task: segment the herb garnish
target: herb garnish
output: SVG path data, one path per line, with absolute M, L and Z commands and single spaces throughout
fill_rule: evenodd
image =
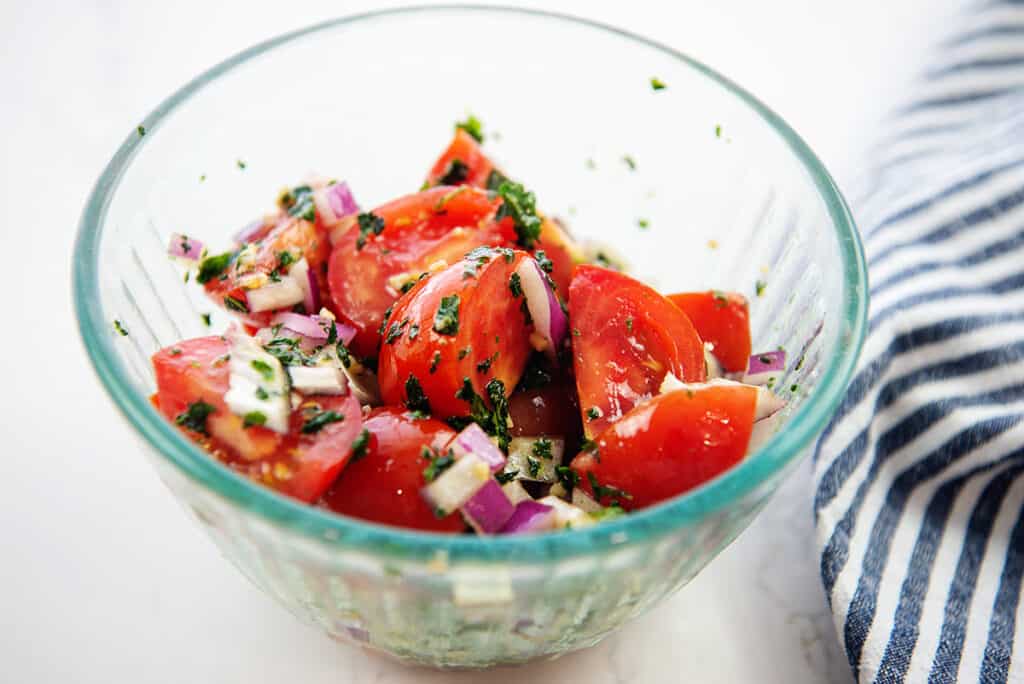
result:
M 436 371 L 441 360 L 441 353 L 438 349 L 434 351 L 429 369 L 429 374 L 434 374 Z
M 496 192 L 501 185 L 509 180 L 506 176 L 496 169 L 492 169 L 486 180 L 485 186 L 488 191 Z
M 637 224 L 640 229 L 645 230 L 649 228 L 650 224 L 649 220 L 645 218 L 641 218 L 637 220 Z
M 243 427 L 247 428 L 253 426 L 261 426 L 265 424 L 267 419 L 265 414 L 259 411 L 251 411 L 246 413 L 243 420 Z
M 247 313 L 250 312 L 246 303 L 232 296 L 228 295 L 223 298 L 223 303 L 227 309 L 243 313 Z
M 337 422 L 344 421 L 345 416 L 332 410 L 328 411 L 319 411 L 305 422 L 301 429 L 302 434 L 313 434 L 318 432 L 328 425 Z
M 539 237 L 541 230 L 541 220 L 536 213 L 536 199 L 534 194 L 526 190 L 521 184 L 510 181 L 506 181 L 499 186 L 497 192 L 503 200 L 495 217 L 499 220 L 508 217 L 512 218 L 517 237 L 517 244 L 526 249 L 531 249 Z
M 429 461 L 429 465 L 423 470 L 423 477 L 426 483 L 432 482 L 442 473 L 455 462 L 454 452 L 450 449 L 445 454 L 439 454 L 427 446 L 423 446 L 420 456 Z
M 453 335 L 457 334 L 459 327 L 459 314 L 460 298 L 458 294 L 442 297 L 436 313 L 433 328 L 437 333 L 445 335 Z
M 406 399 L 405 404 L 408 409 L 412 411 L 422 411 L 429 414 L 431 410 L 429 402 L 418 379 L 414 374 L 410 374 L 405 384 Z
M 207 257 L 202 260 L 199 265 L 196 278 L 196 282 L 203 284 L 220 275 L 230 264 L 237 254 L 229 251 L 221 254 Z
M 536 478 L 540 471 L 541 465 L 540 461 L 530 456 L 527 456 L 527 462 L 529 475 Z
M 651 77 L 650 82 L 651 88 L 655 91 L 659 91 L 665 89 L 667 86 L 663 81 L 656 77 Z
M 354 463 L 366 456 L 369 442 L 370 432 L 364 427 L 352 444 L 349 463 Z
M 357 250 L 361 250 L 365 245 L 369 235 L 378 235 L 382 233 L 385 227 L 385 222 L 383 218 L 371 212 L 362 212 L 357 217 L 357 221 L 360 233 L 356 243 Z
M 480 395 L 476 394 L 471 381 L 468 377 L 464 377 L 463 385 L 455 394 L 455 398 L 467 401 L 470 405 L 470 414 L 468 422 L 465 418 L 452 418 L 449 422 L 460 429 L 471 421 L 480 425 L 487 433 L 496 437 L 499 446 L 503 451 L 507 450 L 510 439 L 508 426 L 509 422 L 509 408 L 504 383 L 496 378 L 487 383 L 485 389 L 492 408 L 488 408 L 487 402 Z
M 479 143 L 483 143 L 484 139 L 483 126 L 481 121 L 473 115 L 469 113 L 466 120 L 455 123 L 455 128 L 463 130 L 476 140 Z
M 515 298 L 522 296 L 523 292 L 521 284 L 521 278 L 518 272 L 513 272 L 510 277 L 509 286 L 512 296 Z
M 144 126 L 142 125 L 138 125 L 136 130 L 137 130 L 138 135 L 141 137 L 145 135 L 146 134 L 146 130 Z
M 603 413 L 599 407 L 593 406 L 588 409 L 586 413 L 589 422 L 597 419 L 601 417 Z
M 199 315 L 200 316 L 205 326 L 209 327 L 211 324 L 211 313 L 204 313 Z
M 633 496 L 627 492 L 612 486 L 604 485 L 600 485 L 595 475 L 591 472 L 587 472 L 588 481 L 591 486 L 595 498 L 598 502 L 605 497 L 610 497 L 614 498 L 632 500 Z
M 208 416 L 216 411 L 215 407 L 211 404 L 200 400 L 189 404 L 187 409 L 176 417 L 175 423 L 200 434 L 208 436 L 207 425 L 207 420 Z
M 761 297 L 765 291 L 767 284 L 764 280 L 757 280 L 755 284 L 755 288 L 756 296 Z
M 243 160 L 239 159 L 235 161 L 237 166 L 240 170 L 244 170 L 247 168 L 247 164 Z
M 716 304 L 716 308 L 726 308 L 729 304 L 729 300 L 728 295 L 724 292 L 720 290 L 713 290 L 712 293 Z
M 624 155 L 622 159 L 624 163 L 628 166 L 628 168 L 632 171 L 636 170 L 637 166 L 635 160 L 629 155 Z
M 260 359 L 253 359 L 250 363 L 251 367 L 257 371 L 265 380 L 269 381 L 273 379 L 274 375 L 274 369 L 266 362 Z
M 127 329 L 120 320 L 114 318 L 113 322 L 113 326 L 115 330 L 119 335 L 127 337 L 129 333 Z
M 300 185 L 284 192 L 279 198 L 279 202 L 282 207 L 286 209 L 289 215 L 303 219 L 312 222 L 316 220 L 315 205 L 313 197 L 313 189 L 307 185 Z
M 568 466 L 556 466 L 556 474 L 559 480 L 566 489 L 570 489 L 578 485 L 580 478 L 579 474 L 574 471 Z
M 503 485 L 515 479 L 519 473 L 518 469 L 514 471 L 500 472 L 495 475 L 495 479 L 499 482 L 498 483 Z
M 552 441 L 544 436 L 535 441 L 532 447 L 532 454 L 538 457 L 549 460 L 552 459 Z

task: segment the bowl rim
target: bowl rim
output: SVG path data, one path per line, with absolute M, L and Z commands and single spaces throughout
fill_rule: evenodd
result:
M 866 267 L 862 246 L 852 215 L 834 180 L 805 142 L 782 118 L 737 84 L 676 49 L 626 30 L 594 20 L 562 13 L 517 7 L 448 4 L 386 8 L 327 20 L 271 38 L 246 49 L 209 68 L 162 101 L 142 122 L 145 136 L 134 130 L 122 143 L 95 184 L 81 216 L 73 253 L 73 295 L 79 331 L 96 373 L 120 412 L 160 455 L 201 486 L 266 521 L 339 549 L 357 549 L 397 559 L 425 559 L 442 555 L 452 561 L 537 561 L 600 553 L 611 548 L 656 539 L 727 506 L 768 480 L 807 448 L 828 421 L 844 394 L 864 341 L 868 300 Z M 811 400 L 806 401 L 762 449 L 722 475 L 696 489 L 662 504 L 588 528 L 535 535 L 484 538 L 473 535 L 449 535 L 408 530 L 340 516 L 279 494 L 236 473 L 203 452 L 158 413 L 148 400 L 131 389 L 130 371 L 115 351 L 110 323 L 103 317 L 98 278 L 100 239 L 110 202 L 133 158 L 165 119 L 197 92 L 247 61 L 304 37 L 344 26 L 424 12 L 460 12 L 487 14 L 511 13 L 548 21 L 565 22 L 618 36 L 666 54 L 717 83 L 745 103 L 779 135 L 810 175 L 831 219 L 843 264 L 843 327 L 836 353 L 828 361 Z

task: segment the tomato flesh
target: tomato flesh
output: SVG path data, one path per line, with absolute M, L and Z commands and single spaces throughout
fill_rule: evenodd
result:
M 414 416 L 407 411 L 397 407 L 386 407 L 372 411 L 363 424 L 369 435 L 365 455 L 349 463 L 338 479 L 325 494 L 321 503 L 337 513 L 384 524 L 435 532 L 461 532 L 465 526 L 457 512 L 438 519 L 420 493 L 425 484 L 422 471 L 430 464 L 423 454 L 423 446 L 442 450 L 456 434 L 442 421 Z
M 627 510 L 643 508 L 683 493 L 711 479 L 737 463 L 744 457 L 753 427 L 758 388 L 738 385 L 705 385 L 692 389 L 678 389 L 658 396 L 636 407 L 620 420 L 606 429 L 596 440 L 596 451 L 583 451 L 572 460 L 571 468 L 580 477 L 579 486 L 607 506 L 614 500 Z M 602 489 L 595 495 L 594 482 Z
M 465 187 L 438 187 L 404 197 L 374 209 L 372 213 L 384 220 L 385 227 L 379 235 L 368 237 L 364 245 L 359 248 L 360 234 L 357 225 L 342 235 L 331 252 L 328 270 L 328 280 L 335 313 L 353 325 L 358 332 L 350 347 L 360 356 L 375 356 L 380 340 L 379 329 L 387 309 L 397 300 L 400 293 L 391 282 L 393 277 L 407 274 L 410 281 L 439 261 L 451 263 L 478 246 L 500 243 L 491 221 L 498 203 L 481 190 Z
M 288 434 L 282 435 L 261 426 L 245 426 L 243 418 L 231 413 L 224 399 L 230 383 L 227 357 L 230 345 L 221 336 L 209 336 L 180 342 L 156 353 L 152 359 L 157 382 L 155 405 L 171 421 L 186 412 L 192 403 L 202 401 L 214 407 L 206 421 L 206 435 L 183 427 L 183 431 L 207 451 L 234 470 L 283 493 L 307 502 L 315 501 L 335 479 L 350 455 L 352 443 L 359 433 L 362 421 L 360 403 L 352 396 L 311 396 L 291 414 Z M 313 435 L 301 433 L 308 411 L 334 411 L 344 416 L 343 420 L 328 424 Z
M 330 248 L 325 229 L 316 223 L 282 214 L 275 221 L 268 224 L 256 235 L 251 243 L 255 250 L 254 260 L 245 262 L 236 259 L 220 277 L 214 277 L 203 285 L 207 293 L 218 305 L 227 308 L 225 298 L 229 297 L 246 304 L 246 282 L 257 275 L 267 276 L 280 266 L 279 255 L 284 252 L 299 253 L 306 259 L 311 273 L 316 277 L 321 292 L 326 291 L 327 281 L 325 270 Z M 245 313 L 229 309 L 240 317 L 245 324 L 253 328 L 266 327 L 276 312 L 270 311 Z
M 486 189 L 488 178 L 495 167 L 489 158 L 485 155 L 476 139 L 462 129 L 457 129 L 453 139 L 448 147 L 436 161 L 427 176 L 427 184 L 432 185 L 469 185 Z
M 705 292 L 682 293 L 668 295 L 668 299 L 687 314 L 703 341 L 712 345 L 712 352 L 727 372 L 743 372 L 747 370 L 752 347 L 749 320 L 749 305 L 744 295 L 713 290 Z
M 667 299 L 648 286 L 619 272 L 597 266 L 583 265 L 577 267 L 569 289 L 569 305 L 571 336 L 576 383 L 586 436 L 591 439 L 630 411 L 636 405 L 656 394 L 669 371 L 684 382 L 701 382 L 707 377 L 702 341 L 687 316 Z
M 386 404 L 409 404 L 411 382 L 421 388 L 434 415 L 441 418 L 470 415 L 470 402 L 457 396 L 468 377 L 476 394 L 487 398 L 487 383 L 495 379 L 503 383 L 505 394 L 510 394 L 521 376 L 531 351 L 528 326 L 522 310 L 523 296 L 514 297 L 510 288 L 511 275 L 527 255 L 523 251 L 491 250 L 484 264 L 481 258 L 467 258 L 423 280 L 398 302 L 388 320 L 378 366 L 381 394 Z M 440 333 L 436 326 L 443 302 L 458 300 L 457 328 Z

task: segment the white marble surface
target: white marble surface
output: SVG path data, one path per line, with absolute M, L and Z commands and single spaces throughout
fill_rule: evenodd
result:
M 18 2 L 0 1 L 0 228 L 4 235 L 8 328 L 0 339 L 0 361 L 9 381 L 2 399 L 0 509 L 5 526 L 0 549 L 0 680 L 16 682 L 492 682 L 588 681 L 594 684 L 666 682 L 845 682 L 849 678 L 820 589 L 810 530 L 808 464 L 804 464 L 760 519 L 681 593 L 595 648 L 552 662 L 483 674 L 455 675 L 408 669 L 330 641 L 295 622 L 234 572 L 179 510 L 135 449 L 133 437 L 103 396 L 84 358 L 73 323 L 68 286 L 70 243 L 86 193 L 116 145 L 160 99 L 201 69 L 259 39 L 324 18 L 368 8 L 372 3 L 312 0 L 297 3 L 209 2 Z M 656 2 L 602 3 L 577 1 L 528 3 L 603 19 L 668 42 L 719 68 L 761 96 L 800 130 L 841 180 L 848 180 L 875 121 L 909 75 L 923 48 L 950 14 L 949 2 L 867 0 L 861 3 L 792 0 L 758 4 L 741 0 Z

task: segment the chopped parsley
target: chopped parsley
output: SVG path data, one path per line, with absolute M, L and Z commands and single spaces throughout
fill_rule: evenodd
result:
M 494 254 L 495 250 L 489 247 L 484 246 L 475 249 L 466 254 L 463 258 L 464 266 L 463 279 L 475 277 L 478 273 L 480 267 L 489 263 Z
M 351 355 L 344 342 L 339 340 L 336 345 L 336 351 L 340 361 L 346 369 L 351 367 L 352 360 Z
M 352 444 L 352 450 L 349 463 L 353 463 L 365 457 L 368 449 L 370 434 L 366 428 L 363 428 Z
M 544 250 L 537 250 L 534 255 L 538 265 L 544 273 L 550 274 L 553 269 L 553 264 L 552 262 Z
M 142 137 L 146 134 L 146 130 L 144 126 L 142 125 L 138 125 L 136 130 L 139 136 Z
M 532 447 L 532 452 L 534 456 L 548 460 L 552 459 L 552 441 L 544 436 L 535 441 Z
M 595 499 L 598 501 L 606 497 L 610 497 L 614 499 L 625 499 L 629 500 L 633 499 L 632 495 L 625 491 L 612 486 L 604 485 L 600 485 L 596 477 L 592 472 L 587 472 L 588 481 L 591 486 Z
M 433 330 L 440 334 L 447 335 L 453 335 L 457 334 L 459 327 L 459 314 L 460 298 L 458 294 L 454 294 L 448 296 L 442 297 L 434 319 Z
M 445 454 L 438 454 L 429 447 L 423 446 L 420 456 L 429 461 L 429 465 L 423 470 L 423 477 L 426 483 L 432 482 L 442 473 L 454 463 L 455 459 L 453 451 L 450 448 Z
M 598 419 L 602 417 L 603 413 L 599 407 L 593 406 L 588 409 L 586 413 L 589 422 Z
M 301 185 L 288 190 L 284 191 L 279 198 L 279 204 L 287 211 L 289 215 L 303 219 L 312 222 L 316 220 L 315 206 L 313 195 L 313 189 L 307 185 Z
M 650 85 L 653 91 L 659 91 L 665 89 L 667 86 L 663 81 L 656 77 L 650 77 Z
M 633 329 L 633 318 L 634 317 L 630 316 L 626 319 L 625 323 L 627 330 L 632 331 Z
M 390 324 L 384 342 L 389 345 L 394 344 L 397 339 L 400 338 L 409 322 L 409 319 L 404 319 L 399 322 L 397 321 Z
M 200 400 L 195 402 L 190 403 L 185 411 L 177 416 L 175 420 L 176 424 L 203 435 L 208 435 L 207 426 L 207 419 L 210 414 L 214 413 L 216 409 L 212 404 Z
M 257 398 L 261 400 L 265 400 L 269 399 L 269 393 L 265 389 L 261 387 L 257 387 L 254 393 Z
M 115 330 L 119 335 L 127 337 L 129 333 L 127 329 L 120 320 L 114 318 L 113 322 L 113 326 Z
M 223 303 L 227 309 L 243 313 L 249 313 L 249 310 L 246 303 L 232 296 L 228 295 L 223 298 Z
M 628 166 L 628 168 L 632 171 L 636 170 L 637 166 L 635 160 L 629 155 L 624 155 L 622 159 L 624 163 Z
M 251 411 L 246 413 L 243 420 L 243 427 L 260 426 L 264 425 L 267 419 L 265 414 L 259 411 Z
M 521 282 L 521 278 L 518 272 L 513 272 L 510 277 L 509 286 L 511 294 L 515 298 L 522 296 L 523 292 Z
M 637 224 L 641 230 L 645 230 L 649 228 L 650 224 L 649 220 L 645 218 L 641 218 L 637 220 Z
M 201 182 L 205 182 L 207 176 L 205 175 L 207 174 L 201 174 L 199 178 L 200 183 Z
M 441 360 L 441 353 L 438 349 L 434 351 L 429 369 L 429 374 L 434 374 L 436 371 Z
M 209 327 L 211 324 L 211 313 L 204 313 L 199 315 L 205 326 Z
M 418 378 L 414 374 L 410 374 L 405 384 L 405 389 L 406 397 L 405 404 L 408 409 L 412 411 L 422 411 L 427 414 L 431 412 L 429 401 L 423 390 Z
M 274 375 L 274 369 L 269 364 L 262 360 L 258 359 L 255 359 L 250 362 L 251 367 L 259 373 L 265 380 L 269 381 L 273 379 Z
M 716 138 L 721 138 L 722 128 L 720 124 L 715 126 L 715 134 Z
M 506 217 L 512 218 L 517 237 L 517 244 L 526 249 L 531 249 L 540 236 L 542 220 L 536 214 L 536 199 L 534 194 L 526 190 L 521 184 L 510 181 L 506 181 L 499 186 L 497 190 L 503 201 L 495 217 L 500 220 Z
M 559 480 L 566 489 L 570 489 L 578 485 L 581 477 L 569 467 L 564 465 L 556 467 L 556 474 Z
M 485 184 L 487 191 L 496 192 L 502 184 L 509 180 L 506 176 L 496 169 L 492 169 L 487 178 Z
M 503 485 L 513 480 L 518 476 L 519 472 L 518 469 L 514 471 L 510 471 L 498 473 L 495 475 L 495 479 L 499 482 L 498 483 Z
M 356 242 L 356 249 L 360 250 L 365 246 L 367 239 L 371 234 L 375 236 L 381 234 L 385 227 L 385 222 L 383 218 L 371 212 L 362 212 L 357 217 L 357 221 L 359 229 L 359 236 Z
M 409 334 L 408 336 L 410 341 L 414 340 L 418 337 L 420 330 L 419 324 L 413 324 L 409 326 Z
M 509 432 L 509 407 L 503 382 L 495 378 L 488 382 L 485 388 L 491 409 L 483 398 L 475 392 L 470 378 L 464 376 L 463 385 L 456 393 L 455 397 L 470 403 L 470 414 L 469 421 L 463 418 L 454 418 L 449 420 L 460 429 L 470 421 L 475 422 L 479 425 L 489 434 L 497 438 L 499 446 L 503 451 L 507 450 L 510 439 Z
M 726 308 L 729 304 L 729 299 L 728 295 L 724 292 L 720 290 L 713 290 L 712 292 L 714 300 L 715 300 L 716 308 Z
M 466 119 L 455 124 L 455 128 L 465 131 L 479 143 L 484 143 L 484 138 L 483 127 L 482 123 L 476 116 L 469 114 Z
M 531 456 L 527 456 L 527 463 L 529 475 L 536 478 L 540 471 L 541 467 L 541 462 Z
M 458 360 L 462 360 L 469 355 L 472 351 L 471 345 L 464 348 L 459 350 L 457 356 Z
M 306 354 L 301 350 L 299 340 L 295 338 L 283 337 L 275 337 L 264 345 L 265 351 L 279 360 L 283 366 L 309 366 L 314 364 L 314 359 Z
M 183 350 L 177 347 L 170 349 L 169 353 L 170 353 L 171 356 L 178 356 L 182 354 Z
M 234 252 L 226 252 L 221 254 L 207 257 L 200 262 L 197 273 L 196 280 L 199 284 L 203 284 L 221 275 L 230 264 L 236 255 Z
M 799 385 L 797 384 L 792 384 L 790 388 L 790 392 L 792 393 L 796 393 L 799 389 Z
M 761 297 L 764 293 L 767 286 L 766 282 L 762 280 L 757 280 L 755 284 L 755 288 L 756 296 Z
M 302 434 L 313 434 L 318 432 L 328 425 L 337 422 L 344 421 L 345 416 L 332 410 L 326 411 L 320 410 L 311 417 L 307 419 L 301 429 Z
M 246 170 L 247 166 L 246 162 L 240 159 L 239 158 L 236 162 L 237 167 L 241 170 Z
M 498 354 L 496 350 L 493 355 L 482 361 L 478 363 L 476 367 L 477 371 L 481 373 L 485 373 L 489 371 L 494 361 L 497 360 Z
M 443 185 L 457 185 L 463 182 L 468 178 L 469 170 L 469 166 L 459 158 L 453 158 L 449 163 L 444 173 L 438 180 L 438 184 Z
M 573 328 L 572 331 L 572 335 L 577 337 L 581 336 L 581 331 L 577 328 Z

